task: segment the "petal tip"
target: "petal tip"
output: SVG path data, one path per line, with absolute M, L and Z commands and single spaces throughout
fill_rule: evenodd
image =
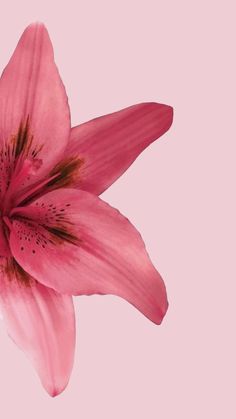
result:
M 165 105 L 167 109 L 166 109 L 169 120 L 169 129 L 171 125 L 172 125 L 174 116 L 174 108 L 172 106 L 166 105 Z
M 144 315 L 156 325 L 161 325 L 165 317 L 168 310 L 169 304 L 166 296 L 165 299 L 161 304 L 159 301 L 158 306 L 157 304 L 155 309 L 153 306 L 153 310 L 150 316 L 150 314 L 143 313 Z
M 50 397 L 54 398 L 60 395 L 64 389 L 60 390 L 62 389 L 53 388 L 52 389 L 48 389 L 47 392 Z
M 33 22 L 28 25 L 23 32 L 19 42 L 28 43 L 32 44 L 35 40 L 35 37 L 43 39 L 47 39 L 47 41 L 50 39 L 48 31 L 44 23 L 39 21 L 34 21 L 36 22 Z
M 161 116 L 163 119 L 163 125 L 164 131 L 163 133 L 167 132 L 170 128 L 172 126 L 174 114 L 174 110 L 172 106 L 163 104 L 160 106 L 162 107 L 161 112 Z
M 169 304 L 167 300 L 166 301 L 165 306 L 163 308 L 158 321 L 157 324 L 157 325 L 161 325 L 165 317 L 168 310 Z
M 174 111 L 173 107 L 169 105 L 156 103 L 155 102 L 151 104 L 157 108 L 155 109 L 159 112 L 157 113 L 162 116 L 166 121 L 166 125 L 169 127 L 165 130 L 168 130 L 172 124 L 173 121 Z
M 68 384 L 68 379 L 67 382 L 62 385 L 55 385 L 57 384 L 51 385 L 44 385 L 44 387 L 46 391 L 50 397 L 54 398 L 60 395 L 66 388 Z
M 40 21 L 36 21 L 31 23 L 26 27 L 24 32 L 29 31 L 31 31 L 37 29 L 45 30 L 47 31 L 46 27 L 44 23 Z
M 147 110 L 150 114 L 150 115 L 156 122 L 158 129 L 159 129 L 158 138 L 168 131 L 171 126 L 173 121 L 174 111 L 173 107 L 172 106 L 161 103 L 155 102 L 145 102 L 140 104 L 140 106 Z

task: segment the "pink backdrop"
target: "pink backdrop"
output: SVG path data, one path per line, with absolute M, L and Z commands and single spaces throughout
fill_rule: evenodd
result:
M 39 419 L 43 418 L 164 419 L 235 418 L 235 334 L 235 251 L 235 184 L 233 174 L 235 163 L 235 64 L 235 5 L 233 1 L 171 1 L 147 0 L 103 1 L 9 1 L 1 4 L 0 27 L 0 67 L 4 67 L 24 27 L 32 21 L 40 20 L 46 23 L 54 45 L 56 60 L 68 92 L 73 124 L 143 101 L 157 101 L 173 105 L 175 109 L 174 125 L 168 133 L 144 152 L 122 178 L 102 197 L 126 214 L 141 232 L 153 261 L 161 272 L 167 285 L 170 307 L 162 327 L 155 326 L 127 303 L 115 297 L 80 297 L 76 303 L 77 325 L 77 342 L 76 361 L 70 383 L 64 394 L 52 400 L 43 390 L 35 373 L 25 357 L 7 337 L 1 321 L 0 328 L 0 411 L 3 418 Z

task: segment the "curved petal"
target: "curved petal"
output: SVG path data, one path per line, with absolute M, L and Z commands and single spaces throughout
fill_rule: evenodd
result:
M 53 288 L 62 293 L 81 294 L 115 294 L 124 298 L 136 307 L 145 315 L 156 323 L 160 323 L 167 309 L 167 302 L 165 286 L 159 274 L 151 263 L 140 235 L 131 223 L 116 210 L 95 196 L 87 192 L 70 189 L 61 189 L 49 193 L 28 206 L 14 210 L 12 214 L 12 224 L 8 223 L 11 230 L 10 239 L 10 245 L 12 253 L 20 265 L 40 282 Z
M 90 192 L 99 195 L 113 183 L 132 163 L 145 148 L 155 140 L 165 133 L 171 127 L 173 116 L 173 109 L 169 106 L 156 103 L 142 103 L 122 110 L 90 121 L 76 127 L 72 128 L 70 138 L 66 152 L 67 156 L 74 155 L 78 155 L 83 163 L 78 181 L 79 188 Z
M 26 28 L 11 58 L 0 79 L 0 153 L 4 154 L 12 166 L 22 156 L 26 159 L 37 161 L 34 167 L 38 166 L 38 175 L 45 175 L 61 156 L 67 144 L 70 131 L 70 116 L 66 93 L 54 61 L 53 48 L 46 29 L 43 24 L 36 23 Z M 10 165 L 5 161 L 6 170 Z M 6 178 L 10 175 L 6 173 Z
M 75 340 L 75 326 L 73 302 L 71 297 L 59 294 L 59 293 L 38 283 L 27 275 L 13 259 L 8 259 L 2 268 L 0 276 L 0 300 L 1 310 L 6 323 L 7 329 L 9 334 L 17 345 L 30 357 L 40 377 L 42 384 L 50 395 L 54 396 L 63 391 L 68 382 L 73 364 Z

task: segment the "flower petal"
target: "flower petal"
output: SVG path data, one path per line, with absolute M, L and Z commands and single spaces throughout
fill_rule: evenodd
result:
M 12 253 L 20 265 L 40 282 L 53 288 L 60 292 L 78 295 L 85 294 L 114 294 L 124 298 L 136 307 L 145 315 L 156 323 L 160 323 L 167 309 L 167 302 L 165 286 L 159 274 L 151 263 L 140 235 L 131 223 L 116 210 L 95 196 L 87 192 L 70 189 L 59 189 L 45 195 L 27 207 L 23 207 L 13 211 L 10 239 L 10 245 Z
M 30 357 L 38 373 L 44 387 L 51 396 L 55 396 L 64 390 L 68 382 L 73 364 L 75 340 L 75 327 L 73 302 L 71 297 L 59 294 L 59 293 L 38 283 L 27 275 L 13 259 L 8 259 L 2 268 L 0 283 L 0 300 L 1 310 L 6 323 L 7 329 L 9 334 L 17 345 Z
M 6 229 L 4 224 L 0 216 L 0 259 L 1 261 L 1 257 L 7 256 L 11 256 L 11 252 L 10 249 L 6 235 Z
M 145 148 L 155 140 L 165 133 L 171 127 L 173 116 L 173 109 L 169 106 L 156 103 L 142 103 L 105 116 L 100 117 L 83 124 L 76 127 L 72 128 L 69 142 L 67 150 L 67 155 L 78 155 L 84 162 L 80 175 L 78 184 L 79 188 L 90 192 L 99 195 L 113 183 L 132 163 Z
M 70 131 L 70 116 L 66 93 L 54 61 L 53 48 L 46 29 L 43 24 L 36 23 L 26 28 L 11 58 L 0 79 L 0 152 L 10 159 L 14 158 L 19 160 L 19 155 L 24 154 L 24 158 L 36 160 L 39 175 L 45 175 L 61 156 L 67 144 Z

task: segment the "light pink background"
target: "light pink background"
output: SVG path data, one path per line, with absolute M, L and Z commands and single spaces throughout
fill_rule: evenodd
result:
M 36 375 L 25 357 L 7 337 L 2 322 L 0 326 L 0 418 L 115 419 L 119 418 L 152 419 L 236 418 L 236 410 L 234 398 L 236 381 L 235 344 L 236 297 L 235 266 L 235 91 L 235 1 L 158 1 L 119 1 L 14 1 L 9 0 L 1 3 L 0 30 L 0 65 L 2 69 L 7 62 L 24 27 L 32 21 L 40 20 L 46 23 L 54 45 L 56 60 L 68 92 L 73 124 L 143 101 L 157 101 L 173 105 L 175 109 L 174 125 L 164 137 L 146 150 L 120 180 L 102 197 L 126 214 L 141 232 L 153 261 L 164 277 L 168 291 L 170 307 L 162 327 L 157 327 L 124 301 L 114 297 L 82 297 L 77 299 L 76 306 L 78 339 L 75 365 L 69 386 L 63 394 L 55 399 L 49 398 L 40 385 Z

